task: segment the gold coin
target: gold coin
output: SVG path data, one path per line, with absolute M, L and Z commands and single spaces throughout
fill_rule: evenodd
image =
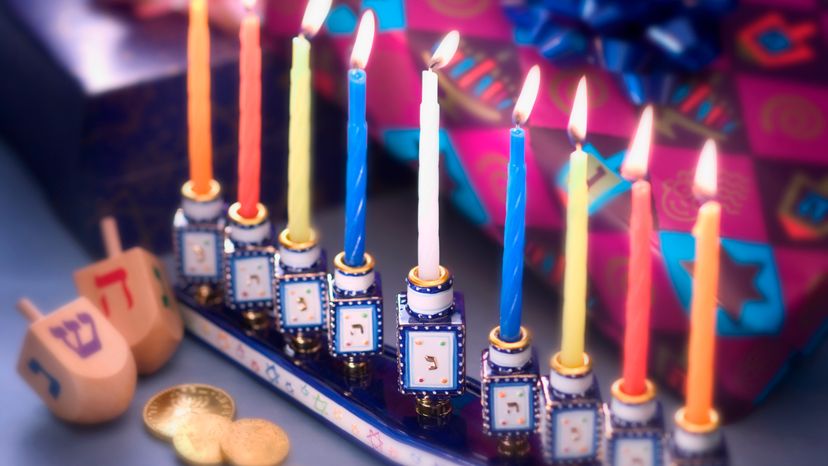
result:
M 235 466 L 274 466 L 280 464 L 286 457 L 290 448 L 289 439 L 283 429 L 266 420 L 260 419 L 241 419 L 232 423 L 221 441 L 221 449 L 226 461 Z
M 211 413 L 189 414 L 173 436 L 172 441 L 177 454 L 184 462 L 191 465 L 204 466 L 220 465 L 223 460 L 220 444 L 220 440 L 224 436 L 232 421 L 226 417 Z
M 172 387 L 156 394 L 144 405 L 143 416 L 145 425 L 152 434 L 168 442 L 190 414 L 210 413 L 220 415 L 229 419 L 233 419 L 235 412 L 235 405 L 233 400 L 225 391 L 209 385 L 201 384 L 185 384 Z

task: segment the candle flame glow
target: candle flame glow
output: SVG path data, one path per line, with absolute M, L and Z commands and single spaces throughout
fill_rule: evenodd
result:
M 530 115 L 537 97 L 540 83 L 540 70 L 538 65 L 534 65 L 529 71 L 527 75 L 513 111 L 513 120 L 516 125 L 524 124 L 528 119 Z
M 256 0 L 242 0 L 243 5 L 246 11 L 251 11 L 255 8 Z
M 571 140 L 577 145 L 581 143 L 586 139 L 587 129 L 587 84 L 586 77 L 582 76 L 578 84 L 571 112 L 567 129 Z
M 642 112 L 636 132 L 632 140 L 623 162 L 621 170 L 622 176 L 629 180 L 635 180 L 644 178 L 647 174 L 652 136 L 653 122 L 653 110 L 652 106 L 647 106 Z
M 327 16 L 331 6 L 332 0 L 309 0 L 301 24 L 301 31 L 306 37 L 310 38 L 316 35 L 324 22 Z
M 458 47 L 460 37 L 458 31 L 453 30 L 444 37 L 434 52 L 429 63 L 429 68 L 434 69 L 439 69 L 449 64 Z
M 717 190 L 717 148 L 714 140 L 708 139 L 703 146 L 696 170 L 693 189 L 694 194 L 700 198 L 712 198 L 716 196 Z
M 368 60 L 372 46 L 375 32 L 375 18 L 372 10 L 366 10 L 363 14 L 357 32 L 356 37 L 350 59 L 351 67 L 353 68 L 364 69 L 367 65 Z

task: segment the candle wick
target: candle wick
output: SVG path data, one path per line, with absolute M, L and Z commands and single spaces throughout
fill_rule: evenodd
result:
M 575 147 L 577 151 L 582 151 L 582 143 L 579 141 L 575 143 Z

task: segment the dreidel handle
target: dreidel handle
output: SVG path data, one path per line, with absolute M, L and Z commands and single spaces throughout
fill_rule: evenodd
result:
M 25 297 L 18 300 L 17 304 L 17 308 L 22 315 L 30 322 L 34 322 L 38 320 L 44 316 L 37 307 L 36 307 L 32 301 Z
M 108 257 L 116 256 L 122 252 L 122 246 L 117 224 L 116 220 L 111 216 L 106 216 L 100 220 L 100 227 L 106 251 Z

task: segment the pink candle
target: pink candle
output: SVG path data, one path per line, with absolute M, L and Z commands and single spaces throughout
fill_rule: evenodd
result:
M 623 377 L 621 390 L 628 395 L 640 395 L 645 392 L 646 386 L 649 338 L 649 326 L 651 302 L 651 265 L 652 261 L 651 240 L 652 235 L 651 184 L 645 180 L 649 155 L 652 126 L 652 107 L 647 107 L 642 114 L 638 129 L 623 164 L 622 173 L 625 178 L 635 180 L 631 192 L 631 209 L 629 239 L 630 243 L 630 253 L 626 301 L 626 317 L 624 341 Z
M 240 58 L 240 95 L 239 100 L 240 110 L 239 135 L 238 200 L 240 204 L 239 214 L 245 218 L 256 218 L 260 194 L 260 171 L 261 157 L 260 153 L 261 127 L 261 58 L 260 35 L 260 19 L 251 9 L 255 0 L 246 0 L 248 11 L 241 25 L 240 36 L 241 47 Z

